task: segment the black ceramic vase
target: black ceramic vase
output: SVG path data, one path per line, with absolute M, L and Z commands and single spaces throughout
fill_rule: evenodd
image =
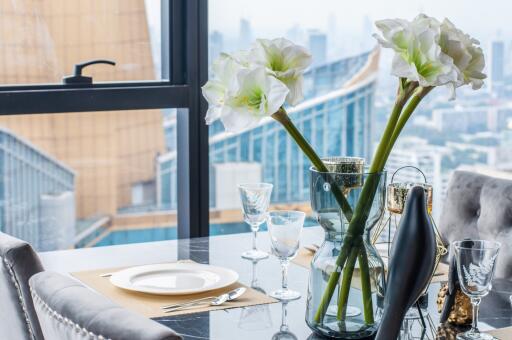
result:
M 391 254 L 388 271 L 387 286 L 384 301 L 384 313 L 375 340 L 388 340 L 397 339 L 399 334 L 402 322 L 407 311 L 417 300 L 426 288 L 435 269 L 436 247 L 435 233 L 427 209 L 424 189 L 418 186 L 412 188 L 409 192 L 405 208 L 400 221 Z

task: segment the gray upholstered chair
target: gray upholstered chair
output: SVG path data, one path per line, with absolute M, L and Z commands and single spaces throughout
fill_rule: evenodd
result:
M 42 331 L 46 340 L 90 340 L 94 339 L 131 340 L 163 340 L 180 339 L 182 338 L 170 329 L 156 322 L 116 305 L 109 300 L 91 290 L 72 278 L 51 272 L 42 272 L 33 276 L 30 280 L 30 287 L 35 309 L 41 325 Z
M 34 309 L 29 287 L 29 280 L 32 275 L 43 270 L 41 263 L 37 255 L 29 244 L 4 233 L 0 232 L 0 339 L 19 340 L 42 340 L 43 338 L 37 316 Z
M 496 270 L 496 277 L 512 280 L 512 180 L 500 179 L 465 171 L 455 171 L 450 181 L 439 223 L 439 228 L 445 243 L 448 244 L 453 241 L 465 238 L 471 238 L 493 240 L 499 241 L 502 245 L 498 259 Z

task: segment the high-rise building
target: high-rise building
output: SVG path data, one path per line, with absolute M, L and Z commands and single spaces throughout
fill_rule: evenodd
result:
M 309 50 L 313 57 L 313 66 L 321 65 L 327 62 L 327 35 L 317 30 L 312 30 L 308 32 L 308 44 Z
M 240 18 L 239 36 L 239 40 L 238 44 L 239 44 L 238 48 L 241 49 L 245 49 L 249 47 L 253 42 L 254 37 L 253 36 L 252 28 L 251 24 L 249 20 L 244 18 Z
M 74 201 L 73 197 L 75 177 L 75 173 L 68 167 L 33 144 L 4 128 L 0 128 L 0 231 L 4 232 L 30 242 L 37 250 L 50 250 L 66 248 L 72 246 L 72 239 L 75 230 Z M 57 202 L 51 197 L 64 197 L 58 215 L 50 214 L 50 212 Z M 53 239 L 48 243 L 42 235 L 41 230 L 46 231 L 46 236 L 53 235 Z M 63 221 L 67 222 L 65 226 L 61 225 Z
M 369 158 L 371 154 L 370 143 L 372 124 L 373 105 L 378 67 L 379 49 L 372 52 L 341 60 L 315 68 L 306 73 L 304 85 L 306 100 L 300 104 L 289 109 L 288 113 L 297 126 L 318 153 L 323 156 L 332 156 L 345 155 Z M 238 169 L 257 177 L 255 163 L 260 165 L 260 177 L 262 181 L 274 183 L 272 198 L 273 203 L 290 203 L 307 201 L 309 196 L 309 171 L 310 163 L 280 125 L 270 118 L 263 120 L 258 126 L 250 130 L 233 134 L 224 132 L 220 122 L 213 123 L 210 130 L 210 153 L 211 167 L 210 176 L 214 176 L 216 171 L 239 173 L 234 170 L 239 165 Z M 176 153 L 172 151 L 158 158 L 158 204 L 161 209 L 176 209 L 177 201 L 174 188 L 177 182 L 176 171 Z M 214 208 L 228 206 L 231 196 L 222 201 L 222 196 L 217 193 L 224 191 L 223 185 L 234 186 L 233 181 L 229 179 L 222 183 L 215 178 L 210 178 L 210 206 Z M 227 163 L 228 165 L 220 167 L 216 165 Z
M 493 92 L 498 92 L 503 84 L 505 73 L 504 66 L 505 68 L 505 49 L 503 41 L 493 41 L 491 44 L 491 54 L 490 77 L 490 90 Z
M 223 36 L 220 32 L 215 30 L 210 34 L 209 39 L 209 64 L 211 64 L 224 50 L 224 41 Z
M 295 24 L 286 31 L 285 37 L 290 40 L 297 44 L 303 44 L 304 40 L 304 31 L 300 25 L 296 24 Z
M 438 130 L 445 133 L 473 133 L 487 131 L 492 124 L 492 118 L 496 116 L 492 107 L 484 106 L 475 106 L 473 107 L 465 107 L 447 108 L 435 109 L 432 113 L 432 126 Z

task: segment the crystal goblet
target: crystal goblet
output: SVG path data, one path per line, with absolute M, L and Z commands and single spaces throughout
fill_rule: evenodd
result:
M 455 252 L 458 275 L 462 291 L 470 298 L 473 308 L 473 315 L 472 328 L 468 331 L 457 335 L 457 340 L 474 340 L 478 339 L 491 340 L 496 338 L 488 334 L 480 333 L 478 326 L 478 309 L 482 298 L 488 294 L 492 287 L 492 281 L 495 269 L 496 261 L 500 247 L 500 243 L 492 241 L 478 240 L 465 240 L 461 241 L 457 241 L 453 243 L 453 248 Z
M 273 185 L 268 183 L 247 183 L 245 184 L 239 184 L 238 187 L 241 201 L 244 220 L 250 226 L 253 233 L 252 249 L 242 253 L 242 257 L 253 261 L 263 259 L 269 257 L 268 253 L 258 250 L 256 245 L 257 233 L 261 224 L 265 222 L 267 212 L 270 200 Z
M 295 257 L 299 248 L 299 241 L 305 218 L 305 213 L 300 211 L 273 211 L 268 213 L 267 224 L 271 240 L 272 253 L 280 260 L 282 269 L 282 288 L 271 293 L 270 296 L 283 301 L 298 299 L 301 296 L 299 292 L 288 289 L 287 278 L 288 265 L 290 260 Z

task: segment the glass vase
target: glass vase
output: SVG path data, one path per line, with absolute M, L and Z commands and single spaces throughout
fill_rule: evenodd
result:
M 316 253 L 311 264 L 307 299 L 306 322 L 315 333 L 333 338 L 360 339 L 373 336 L 377 331 L 382 313 L 382 305 L 385 287 L 384 263 L 369 238 L 372 230 L 384 213 L 386 172 L 373 174 L 365 173 L 321 173 L 312 168 L 310 172 L 310 194 L 312 210 L 316 213 L 317 220 L 325 232 L 324 242 Z M 357 258 L 352 270 L 346 266 L 341 272 L 336 262 L 346 238 L 349 222 L 341 210 L 339 201 L 333 192 L 334 184 L 343 195 L 353 212 L 360 200 L 369 200 L 361 228 L 364 228 Z M 340 272 L 338 281 L 330 300 L 327 305 L 322 301 L 331 275 L 336 271 Z M 372 195 L 361 195 L 364 184 L 370 180 L 372 184 Z M 369 269 L 363 273 L 361 267 Z M 363 286 L 366 288 L 363 295 Z M 345 276 L 351 279 L 346 280 Z

